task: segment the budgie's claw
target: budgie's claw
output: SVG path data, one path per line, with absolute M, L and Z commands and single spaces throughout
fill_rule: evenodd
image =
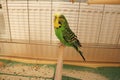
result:
M 65 48 L 65 45 L 61 43 L 58 43 L 59 48 L 60 46 L 64 46 Z

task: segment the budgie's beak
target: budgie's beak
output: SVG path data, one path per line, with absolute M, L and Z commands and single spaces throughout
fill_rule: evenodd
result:
M 54 17 L 54 28 L 59 28 L 60 24 L 59 23 L 59 18 L 60 14 L 55 14 Z

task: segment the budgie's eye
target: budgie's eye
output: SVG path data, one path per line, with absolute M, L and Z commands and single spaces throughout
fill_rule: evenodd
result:
M 61 28 L 61 26 L 58 27 Z

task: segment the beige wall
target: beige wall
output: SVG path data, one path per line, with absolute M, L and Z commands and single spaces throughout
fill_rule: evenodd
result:
M 10 56 L 23 57 L 36 58 L 45 59 L 49 59 L 56 60 L 56 59 L 58 55 L 58 46 L 54 45 L 37 45 L 31 44 L 33 45 L 28 44 L 24 44 L 8 43 L 1 43 L 0 46 L 0 55 Z M 120 62 L 120 49 L 100 48 L 92 48 L 92 47 L 90 48 L 85 47 L 81 48 L 81 49 L 87 61 L 105 62 Z M 70 47 L 66 47 L 64 53 L 64 60 L 78 61 L 82 61 L 82 58 L 80 56 L 74 49 Z

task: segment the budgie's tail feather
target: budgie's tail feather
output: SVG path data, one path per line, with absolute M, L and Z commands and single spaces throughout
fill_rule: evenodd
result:
M 78 49 L 79 54 L 80 54 L 84 61 L 86 61 L 85 58 L 80 50 Z
M 83 52 L 81 52 L 79 47 L 74 46 L 74 48 L 75 48 L 78 53 L 79 51 L 79 53 L 83 59 L 85 61 L 86 61 L 82 53 Z

